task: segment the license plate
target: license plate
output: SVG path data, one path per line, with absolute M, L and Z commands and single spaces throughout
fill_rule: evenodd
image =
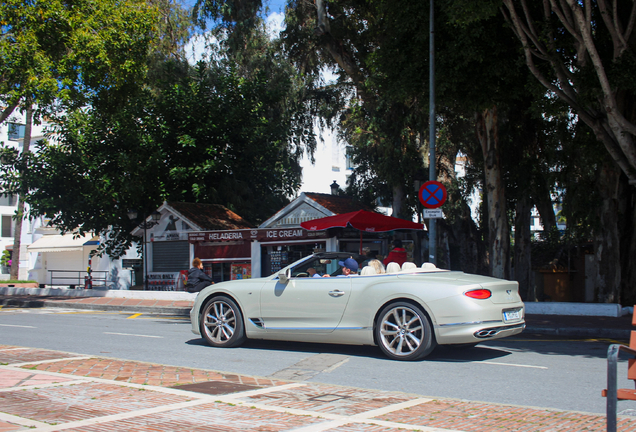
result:
M 503 313 L 504 319 L 505 322 L 512 321 L 520 320 L 521 318 L 521 309 L 515 309 L 513 310 L 504 311 Z

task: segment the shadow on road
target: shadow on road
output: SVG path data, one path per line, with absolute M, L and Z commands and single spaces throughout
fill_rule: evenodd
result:
M 248 340 L 240 347 L 229 349 L 248 350 L 258 351 L 262 350 L 273 351 L 301 352 L 312 354 L 338 354 L 353 357 L 363 357 L 389 361 L 394 361 L 385 357 L 378 346 L 365 346 L 330 344 L 252 340 Z M 465 362 L 486 361 L 504 357 L 511 354 L 507 351 L 492 347 L 456 347 L 438 346 L 432 353 L 420 361 L 457 362 Z M 186 341 L 187 345 L 204 347 L 208 349 L 227 349 L 229 348 L 217 348 L 209 346 L 202 337 Z

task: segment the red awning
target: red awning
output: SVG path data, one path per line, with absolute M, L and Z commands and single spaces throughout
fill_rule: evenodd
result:
M 363 210 L 302 222 L 301 227 L 311 231 L 322 231 L 330 228 L 350 226 L 361 231 L 370 232 L 385 232 L 400 229 L 419 230 L 423 230 L 424 225 L 410 221 L 393 217 L 386 216 L 381 214 Z

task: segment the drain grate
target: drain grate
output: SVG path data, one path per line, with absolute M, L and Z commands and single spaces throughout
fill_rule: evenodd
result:
M 235 383 L 224 381 L 209 381 L 200 383 L 182 385 L 174 386 L 173 388 L 207 394 L 212 395 L 216 395 L 233 393 L 263 388 L 263 386 L 250 385 Z
M 327 403 L 350 398 L 350 396 L 339 395 L 335 394 L 326 394 L 318 396 L 317 396 L 310 398 L 307 399 L 311 401 L 325 402 Z

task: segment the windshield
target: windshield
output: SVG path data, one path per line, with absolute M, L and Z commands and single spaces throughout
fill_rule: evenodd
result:
M 342 269 L 338 262 L 347 258 L 351 257 L 351 255 L 346 253 L 323 253 L 321 254 L 316 254 L 292 267 L 291 277 L 321 277 L 327 274 L 331 276 L 336 276 L 342 273 Z

